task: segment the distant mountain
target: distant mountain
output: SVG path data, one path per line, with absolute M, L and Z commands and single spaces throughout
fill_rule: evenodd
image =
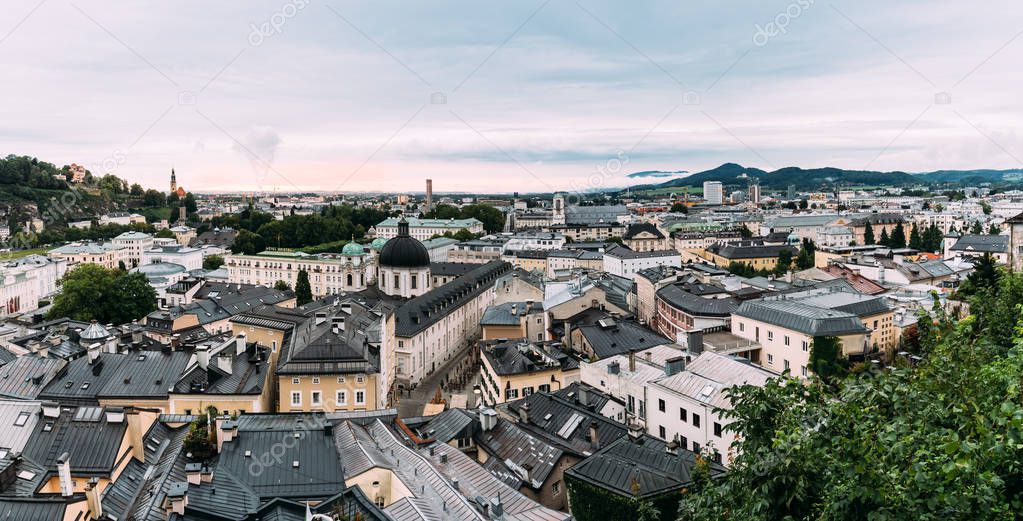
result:
M 684 170 L 678 171 L 660 171 L 656 170 L 654 171 L 644 171 L 632 173 L 627 175 L 628 178 L 653 178 L 676 177 L 680 177 L 690 173 Z
M 917 174 L 914 175 L 926 182 L 941 183 L 947 183 L 952 182 L 964 184 L 977 184 L 987 182 L 993 183 L 1004 182 L 1016 182 L 1023 179 L 1023 169 L 991 170 L 993 169 L 979 169 L 975 170 L 942 170 Z
M 706 181 L 718 181 L 727 186 L 740 187 L 747 185 L 750 178 L 755 178 L 763 188 L 784 189 L 793 184 L 797 190 L 833 190 L 837 186 L 906 186 L 941 183 L 973 184 L 1023 181 L 1023 169 L 997 170 L 945 170 L 912 174 L 899 171 L 886 172 L 862 170 L 849 170 L 831 167 L 808 169 L 796 167 L 785 167 L 769 172 L 732 163 L 725 163 L 715 168 L 657 184 L 645 184 L 631 187 L 632 191 L 684 187 L 699 187 Z

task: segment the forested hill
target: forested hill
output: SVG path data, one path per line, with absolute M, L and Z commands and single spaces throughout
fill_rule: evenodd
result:
M 72 194 L 69 183 L 72 173 L 70 166 L 57 167 L 53 164 L 28 156 L 9 155 L 0 159 L 0 209 L 7 217 L 6 222 L 15 228 L 29 219 L 45 216 L 49 226 L 61 226 L 69 220 L 91 217 L 123 208 L 128 195 L 133 192 L 144 194 L 140 185 L 131 185 L 115 175 L 94 176 L 87 170 L 84 180 Z
M 784 189 L 793 184 L 797 190 L 833 189 L 837 186 L 893 186 L 902 187 L 923 184 L 948 183 L 969 184 L 1017 182 L 1023 179 L 1023 169 L 997 170 L 943 170 L 931 172 L 911 173 L 896 171 L 888 172 L 865 170 L 852 170 L 830 167 L 806 169 L 798 167 L 786 167 L 771 171 L 767 171 L 732 163 L 725 163 L 715 168 L 661 183 L 632 186 L 631 191 L 653 190 L 678 187 L 699 187 L 706 181 L 719 181 L 726 185 L 743 186 L 754 178 L 765 188 Z

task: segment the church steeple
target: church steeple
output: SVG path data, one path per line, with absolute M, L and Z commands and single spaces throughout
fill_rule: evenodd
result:
M 175 170 L 172 168 L 171 176 L 170 181 L 170 192 L 172 193 L 176 192 L 177 188 L 177 186 Z

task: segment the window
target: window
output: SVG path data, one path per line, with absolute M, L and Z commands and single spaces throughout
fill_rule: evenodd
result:
M 411 279 L 411 289 L 417 289 L 417 286 L 418 276 L 412 276 Z
M 538 391 L 541 392 L 545 393 L 550 392 L 550 385 L 548 384 L 542 384 L 538 386 Z
M 518 390 L 516 389 L 511 389 L 509 388 L 505 390 L 505 398 L 508 399 L 514 399 L 518 398 Z
M 808 344 L 806 340 L 802 341 L 802 349 L 804 352 L 808 351 Z
M 769 330 L 768 329 L 767 336 L 768 341 L 773 341 L 773 331 Z
M 336 391 L 336 405 L 344 406 L 347 405 L 347 394 L 345 390 Z
M 719 451 L 715 450 L 713 455 L 713 459 L 715 463 L 721 464 L 722 462 L 722 457 Z
M 700 417 L 699 415 L 694 413 L 692 416 L 692 423 L 694 427 L 700 427 Z
M 773 364 L 773 354 L 768 354 L 768 355 L 767 359 L 769 364 Z
M 680 447 L 684 447 L 688 446 L 688 441 L 686 436 L 683 436 L 679 435 L 678 438 L 679 445 Z
M 292 378 L 292 384 L 296 385 L 300 383 L 300 378 L 294 377 L 296 378 Z
M 359 390 L 355 392 L 355 401 L 356 405 L 364 405 L 365 403 L 365 391 Z
M 787 335 L 785 335 L 784 338 L 784 344 L 786 347 L 790 345 L 790 337 Z
M 315 384 L 319 384 L 320 382 L 320 378 L 318 377 L 313 377 L 312 379 L 312 383 Z
M 803 377 L 807 377 L 808 375 L 807 367 L 805 366 L 801 366 L 801 373 Z
M 739 331 L 742 332 L 744 331 L 744 323 L 740 322 L 739 323 Z
M 529 396 L 529 395 L 533 394 L 534 388 L 531 386 L 527 387 L 523 387 L 522 392 L 523 397 Z
M 686 422 L 688 421 L 687 416 L 688 416 L 687 411 L 687 410 L 683 408 L 679 408 L 679 417 L 680 421 Z
M 20 412 L 14 423 L 15 426 L 21 427 L 26 425 L 28 420 L 30 416 L 30 413 L 22 411 L 24 412 Z
M 394 289 L 398 289 L 399 287 L 399 280 L 400 282 L 399 274 L 394 274 L 393 280 L 394 284 Z
M 561 481 L 557 481 L 552 484 L 552 492 L 555 496 L 556 495 L 560 494 L 561 490 Z
M 720 423 L 714 421 L 713 426 L 713 431 L 715 436 L 720 437 L 721 437 L 722 433 L 722 427 Z
M 337 383 L 342 384 L 346 383 L 345 382 L 345 378 L 344 376 L 341 376 L 337 377 Z
M 311 402 L 313 406 L 322 406 L 322 395 L 321 391 L 312 391 L 311 396 Z
M 291 393 L 291 405 L 294 406 L 301 406 L 302 399 L 301 401 L 302 392 L 295 391 Z
M 665 426 L 659 426 L 659 437 L 663 440 L 666 436 Z
M 790 363 L 788 360 L 784 360 L 784 370 L 789 370 L 790 368 Z
M 666 408 L 666 405 L 664 400 L 662 399 L 658 399 L 658 408 L 659 412 L 665 412 Z
M 364 377 L 362 376 L 357 376 L 356 379 L 356 383 L 360 384 L 364 383 Z

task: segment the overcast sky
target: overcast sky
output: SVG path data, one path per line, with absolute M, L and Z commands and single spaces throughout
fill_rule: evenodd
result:
M 647 170 L 700 171 L 728 161 L 769 170 L 789 166 L 918 171 L 951 168 L 1010 168 L 1022 166 L 1023 142 L 1017 130 L 1023 116 L 1023 6 L 1020 2 L 900 1 L 601 2 L 564 0 L 503 2 L 348 2 L 312 0 L 250 2 L 119 2 L 36 0 L 6 4 L 0 23 L 0 153 L 28 154 L 56 164 L 83 163 L 94 172 L 111 172 L 147 187 L 165 188 L 171 167 L 189 190 L 343 190 L 423 191 L 423 178 L 433 178 L 436 191 L 541 191 L 622 186 L 628 173 Z

